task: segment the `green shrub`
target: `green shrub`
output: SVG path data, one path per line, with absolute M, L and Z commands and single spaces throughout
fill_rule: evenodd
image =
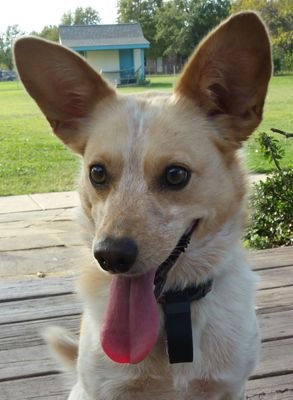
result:
M 254 184 L 252 194 L 250 198 L 250 209 L 252 210 L 249 227 L 245 239 L 246 243 L 252 248 L 262 249 L 279 246 L 288 246 L 293 244 L 293 169 L 287 170 L 282 170 L 279 162 L 284 155 L 284 150 L 280 145 L 277 139 L 261 131 L 257 139 L 261 151 L 267 159 L 274 163 L 277 170 L 264 181 Z M 289 138 L 293 135 L 276 129 L 271 130 L 282 134 Z
M 250 205 L 252 212 L 250 219 L 250 225 L 245 239 L 247 240 L 249 246 L 258 249 L 262 249 L 284 245 L 287 246 L 293 244 L 293 169 L 285 171 L 276 171 L 264 181 L 260 181 L 259 183 L 254 185 L 253 192 L 250 201 Z

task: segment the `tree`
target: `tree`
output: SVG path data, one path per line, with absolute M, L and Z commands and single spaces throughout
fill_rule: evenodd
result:
M 230 7 L 230 0 L 170 0 L 161 7 L 156 16 L 157 26 L 156 38 L 160 46 L 163 55 L 179 55 L 185 58 L 190 55 L 194 48 L 208 32 L 229 15 Z
M 190 44 L 190 54 L 193 49 L 202 39 L 205 35 L 215 27 L 229 15 L 231 6 L 231 2 L 228 0 L 194 0 L 190 2 L 188 16 L 189 35 L 187 40 Z
M 18 25 L 10 25 L 12 26 L 8 26 L 5 33 L 0 33 L 0 63 L 4 66 L 9 70 L 13 70 L 13 60 L 12 53 L 11 49 L 12 43 L 15 38 L 24 34 L 19 28 Z
M 232 12 L 240 11 L 248 9 L 256 10 L 261 15 L 268 27 L 272 38 L 274 59 L 275 71 L 276 73 L 280 69 L 293 69 L 293 58 L 292 54 L 293 50 L 293 13 L 292 0 L 236 0 L 231 7 Z
M 54 25 L 47 25 L 49 26 L 45 26 L 40 33 L 36 32 L 32 32 L 31 34 L 35 36 L 38 36 L 51 41 L 58 42 L 59 40 L 59 33 L 58 26 Z
M 162 56 L 188 56 L 190 52 L 188 42 L 188 1 L 184 0 L 174 0 L 165 3 L 158 11 L 156 17 L 156 27 L 157 29 L 155 39 L 158 47 Z
M 293 29 L 293 9 L 291 0 L 237 0 L 232 4 L 231 11 L 234 12 L 250 9 L 254 10 L 260 13 L 260 14 L 268 26 L 272 36 L 275 37 L 282 32 L 287 32 Z
M 91 7 L 88 7 L 84 9 L 82 7 L 78 7 L 75 11 L 69 11 L 63 14 L 61 22 L 62 25 L 95 25 L 99 23 L 100 23 L 100 18 L 98 12 Z
M 155 56 L 157 55 L 157 49 L 155 37 L 156 33 L 156 25 L 155 16 L 158 11 L 163 4 L 163 0 L 119 0 L 118 3 L 118 22 L 121 23 L 138 22 L 141 24 L 143 32 L 145 37 L 151 44 L 150 48 L 147 52 L 148 55 Z
M 120 0 L 118 4 L 118 22 L 140 22 L 146 39 L 150 41 L 151 45 L 151 49 L 147 54 L 153 56 L 158 56 L 160 55 L 181 57 L 186 58 L 192 51 L 194 47 L 204 35 L 222 20 L 229 15 L 230 5 L 230 0 L 171 0 L 167 1 L 157 0 Z

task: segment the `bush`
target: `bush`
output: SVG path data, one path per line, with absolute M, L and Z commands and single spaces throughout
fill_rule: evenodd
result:
M 268 177 L 266 180 L 254 185 L 253 193 L 250 199 L 250 205 L 253 210 L 251 215 L 250 226 L 245 238 L 249 246 L 258 249 L 262 249 L 284 245 L 287 246 L 293 244 L 293 239 L 292 235 L 293 229 L 293 169 L 286 171 L 275 171 L 272 176 Z
M 285 51 L 282 49 L 275 46 L 274 45 L 273 52 L 273 63 L 274 69 L 273 67 L 274 75 L 276 75 L 290 73 L 293 71 L 293 56 L 291 51 Z
M 245 237 L 248 246 L 259 249 L 262 249 L 279 246 L 288 246 L 293 244 L 293 170 L 282 170 L 279 162 L 284 155 L 284 150 L 280 145 L 277 139 L 262 132 L 257 139 L 261 151 L 265 157 L 275 164 L 276 171 L 264 181 L 261 181 L 253 186 L 253 191 L 250 200 L 250 207 L 252 211 L 249 228 Z M 278 129 L 272 129 L 272 131 L 280 133 L 284 135 L 288 138 L 293 136 L 292 134 L 284 132 Z

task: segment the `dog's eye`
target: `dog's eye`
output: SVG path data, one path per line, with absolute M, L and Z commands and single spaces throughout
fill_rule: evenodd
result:
M 184 167 L 180 166 L 173 165 L 169 166 L 165 169 L 164 178 L 164 186 L 166 186 L 171 189 L 179 190 L 186 186 L 189 181 L 191 175 L 189 170 Z
M 107 174 L 106 169 L 103 165 L 98 164 L 90 167 L 89 177 L 91 182 L 94 186 L 104 185 L 106 182 L 107 178 Z

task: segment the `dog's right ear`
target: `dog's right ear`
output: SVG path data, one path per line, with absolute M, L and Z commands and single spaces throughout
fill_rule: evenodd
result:
M 80 124 L 87 119 L 97 104 L 108 96 L 115 96 L 115 91 L 102 79 L 100 75 L 85 62 L 82 58 L 72 51 L 60 45 L 42 39 L 31 37 L 24 37 L 17 40 L 14 45 L 14 57 L 19 76 L 28 92 L 36 102 L 48 120 L 53 130 L 62 141 L 78 153 L 83 153 L 86 137 L 81 137 L 78 132 Z
M 213 31 L 207 37 L 198 47 L 185 67 L 175 90 L 179 95 L 189 99 L 198 105 L 214 124 L 221 142 L 226 146 L 238 147 L 249 136 L 262 120 L 263 108 L 272 67 L 270 42 L 266 28 L 258 15 L 253 12 L 244 12 L 233 15 Z

